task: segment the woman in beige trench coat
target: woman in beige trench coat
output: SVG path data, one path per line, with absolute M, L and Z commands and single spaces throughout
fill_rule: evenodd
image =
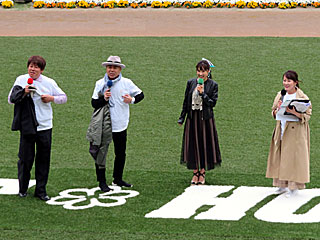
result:
M 267 178 L 273 178 L 273 186 L 278 187 L 277 193 L 282 193 L 287 192 L 285 196 L 289 197 L 296 194 L 299 189 L 305 189 L 305 183 L 310 181 L 309 171 L 310 149 L 310 138 L 309 121 L 312 110 L 311 103 L 306 112 L 304 113 L 298 113 L 294 108 L 290 110 L 287 106 L 286 111 L 296 116 L 296 117 L 293 121 L 277 120 L 282 118 L 278 114 L 281 104 L 287 100 L 294 99 L 309 99 L 299 87 L 299 82 L 297 73 L 293 71 L 287 71 L 283 76 L 283 85 L 286 92 L 283 96 L 280 91 L 275 98 L 272 108 L 272 115 L 277 121 L 276 126 L 273 132 L 268 159 L 266 175 Z

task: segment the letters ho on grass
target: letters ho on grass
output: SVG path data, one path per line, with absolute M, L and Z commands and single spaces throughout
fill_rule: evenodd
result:
M 211 220 L 221 220 L 238 221 L 245 216 L 247 211 L 269 196 L 276 194 L 276 188 L 272 187 L 257 187 L 243 186 L 236 188 L 233 186 L 190 186 L 182 194 L 160 208 L 145 215 L 148 218 L 177 218 L 187 219 L 194 216 L 194 219 Z M 305 190 L 300 190 L 297 195 L 287 198 L 283 194 L 276 197 L 256 211 L 254 217 L 260 220 L 270 222 L 293 223 L 311 223 L 320 222 L 320 203 L 315 206 L 305 213 L 301 214 L 296 213 L 300 208 L 310 202 L 312 199 L 320 196 L 320 189 L 307 189 Z M 203 206 L 213 206 L 208 210 L 195 215 L 197 210 Z M 231 194 L 227 197 L 219 197 L 219 195 L 230 191 L 233 190 Z
M 298 214 L 299 209 L 307 204 L 314 198 L 320 197 L 320 188 L 300 190 L 297 195 L 287 198 L 283 194 L 276 196 L 276 188 L 272 187 L 241 186 L 236 188 L 233 186 L 193 186 L 186 188 L 184 192 L 165 205 L 145 215 L 146 218 L 164 218 L 187 219 L 194 217 L 197 220 L 214 220 L 237 221 L 246 216 L 246 212 L 268 197 L 273 195 L 275 197 L 259 209 L 254 214 L 255 218 L 268 222 L 295 223 L 315 223 L 320 222 L 320 202 L 306 212 Z M 110 204 L 106 204 L 100 203 L 98 198 L 87 206 L 80 206 L 74 207 L 73 204 L 86 200 L 85 198 L 73 199 L 76 196 L 61 194 L 72 192 L 80 189 L 68 189 L 60 193 L 61 196 L 55 197 L 51 200 L 70 197 L 69 202 L 56 202 L 48 201 L 47 204 L 52 205 L 67 205 L 63 208 L 75 210 L 80 210 L 95 207 L 113 207 L 125 204 L 125 198 L 138 196 L 140 194 L 135 191 L 124 191 L 120 189 L 115 189 L 115 192 L 125 192 L 130 195 L 121 197 L 116 203 Z M 0 194 L 5 195 L 18 194 L 18 183 L 17 179 L 0 179 Z M 197 214 L 197 210 L 204 206 L 210 206 L 209 210 Z M 98 189 L 81 189 L 85 192 L 89 192 Z M 31 180 L 29 188 L 35 185 L 35 180 Z M 228 197 L 222 197 L 218 195 L 230 193 Z M 101 199 L 106 198 L 113 198 L 110 196 L 102 196 Z

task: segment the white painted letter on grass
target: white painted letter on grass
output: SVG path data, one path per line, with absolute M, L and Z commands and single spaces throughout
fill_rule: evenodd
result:
M 18 179 L 12 179 L 0 178 L 0 194 L 3 195 L 15 195 L 19 193 L 19 184 Z M 30 188 L 36 184 L 36 182 L 35 180 L 31 180 L 29 181 L 29 185 L 28 187 Z
M 302 214 L 294 214 L 299 208 L 307 203 L 314 198 L 320 196 L 320 189 L 307 189 L 299 191 L 298 190 L 298 194 L 286 199 L 285 195 L 281 195 L 271 201 L 257 211 L 254 216 L 258 219 L 269 222 L 294 223 L 311 223 L 320 222 L 320 203 L 319 203 L 307 212 Z
M 288 198 L 285 197 L 285 193 L 276 197 L 276 192 L 277 188 L 273 187 L 255 187 L 241 186 L 234 190 L 230 196 L 226 197 L 217 197 L 222 193 L 232 190 L 235 186 L 193 186 L 187 188 L 184 193 L 175 198 L 171 201 L 158 209 L 151 212 L 145 215 L 146 218 L 180 218 L 187 219 L 194 216 L 194 219 L 213 220 L 227 220 L 236 221 L 245 216 L 247 211 L 266 198 L 271 195 L 275 195 L 275 198 L 259 209 L 254 215 L 257 219 L 269 222 L 292 223 L 311 223 L 320 222 L 320 202 L 305 213 L 297 214 L 296 211 L 316 197 L 320 197 L 320 189 L 313 189 L 299 190 L 297 194 Z M 203 206 L 213 206 L 208 210 L 200 213 L 196 215 L 198 209 Z
M 229 191 L 235 187 L 233 186 L 192 186 L 185 189 L 185 192 L 160 208 L 145 215 L 148 218 L 182 218 L 186 219 L 192 217 L 200 207 L 207 205 L 212 206 L 208 211 L 200 213 L 193 218 L 197 219 L 218 220 L 239 220 L 244 217 L 247 211 L 259 202 L 268 196 L 274 194 L 275 188 L 255 187 L 240 187 L 233 192 L 231 196 L 225 198 L 216 196 Z

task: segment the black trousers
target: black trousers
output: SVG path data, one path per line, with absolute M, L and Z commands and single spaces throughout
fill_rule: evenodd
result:
M 121 132 L 113 132 L 112 135 L 113 139 L 115 156 L 114 165 L 113 177 L 115 181 L 117 181 L 122 180 L 123 172 L 125 164 L 126 156 L 126 150 L 127 134 L 127 130 L 125 130 Z
M 50 130 L 39 131 L 35 134 L 30 135 L 26 135 L 20 134 L 20 139 L 18 169 L 19 188 L 19 192 L 26 193 L 27 191 L 31 175 L 31 170 L 35 160 L 35 174 L 36 184 L 35 195 L 46 195 L 46 186 L 48 179 L 50 163 L 51 148 L 52 138 L 52 129 L 48 129 Z

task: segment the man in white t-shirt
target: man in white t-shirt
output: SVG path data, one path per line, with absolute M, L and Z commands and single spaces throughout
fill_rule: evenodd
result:
M 52 79 L 42 75 L 46 65 L 45 59 L 40 56 L 33 56 L 28 59 L 27 66 L 28 74 L 20 75 L 16 80 L 8 96 L 8 102 L 14 105 L 14 118 L 12 124 L 12 131 L 20 131 L 20 138 L 18 168 L 19 190 L 19 196 L 23 198 L 27 196 L 27 191 L 31 175 L 30 173 L 35 160 L 35 169 L 36 187 L 34 195 L 45 202 L 50 199 L 46 191 L 46 186 L 48 179 L 50 164 L 50 160 L 52 137 L 52 122 L 53 116 L 51 102 L 58 104 L 64 104 L 67 100 L 67 96 L 58 86 L 56 82 Z M 35 151 L 35 144 L 37 150 Z
M 112 184 L 122 187 L 132 187 L 132 184 L 127 183 L 122 179 L 126 156 L 127 129 L 129 122 L 129 104 L 135 104 L 141 101 L 144 97 L 143 92 L 129 79 L 122 76 L 121 71 L 126 67 L 121 62 L 120 56 L 110 56 L 107 61 L 102 63 L 102 66 L 106 67 L 106 72 L 105 77 L 97 81 L 92 98 L 92 106 L 97 109 L 109 103 L 112 128 L 112 135 L 114 146 L 115 158 L 113 176 L 114 179 Z M 105 182 L 105 169 L 97 169 L 97 179 L 100 183 L 99 185 L 102 191 L 109 191 Z M 106 188 L 102 188 L 105 184 Z

